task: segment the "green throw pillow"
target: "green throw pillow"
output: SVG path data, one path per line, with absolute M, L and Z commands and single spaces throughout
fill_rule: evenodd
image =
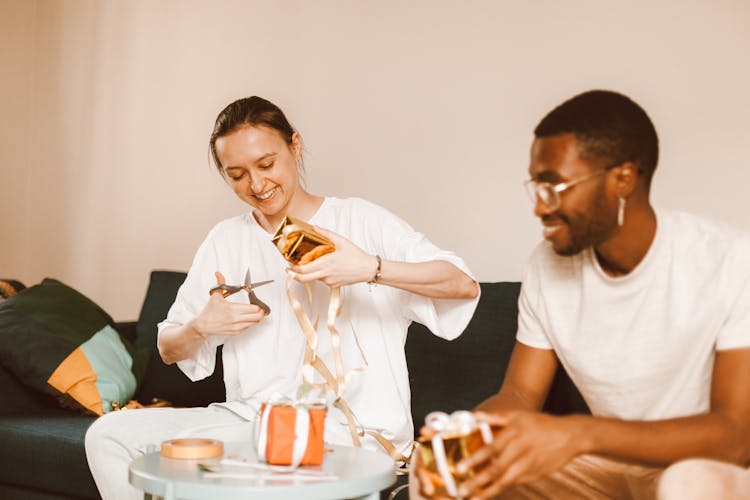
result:
M 40 284 L 26 289 L 0 304 L 0 364 L 30 387 L 56 396 L 63 406 L 75 408 L 85 412 L 99 415 L 111 411 L 113 402 L 121 406 L 132 398 L 142 375 L 146 360 L 142 351 L 137 351 L 115 331 L 113 319 L 97 305 L 75 290 L 56 280 L 47 278 Z

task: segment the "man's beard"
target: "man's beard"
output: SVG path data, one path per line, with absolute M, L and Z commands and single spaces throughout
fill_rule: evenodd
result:
M 563 256 L 572 256 L 589 247 L 597 245 L 609 239 L 617 230 L 617 214 L 610 209 L 607 205 L 603 189 L 600 190 L 589 211 L 587 220 L 582 220 L 578 217 L 573 221 L 563 213 L 557 216 L 567 225 L 570 236 L 568 244 L 562 248 L 553 248 L 557 254 Z

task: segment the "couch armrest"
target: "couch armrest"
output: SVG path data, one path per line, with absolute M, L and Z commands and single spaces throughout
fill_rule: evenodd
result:
M 151 273 L 148 289 L 138 321 L 136 347 L 149 350 L 151 355 L 143 381 L 136 395 L 136 399 L 144 404 L 150 403 L 154 397 L 169 401 L 176 406 L 195 407 L 226 400 L 223 373 L 222 350 L 219 346 L 216 355 L 216 368 L 213 374 L 205 379 L 194 382 L 184 375 L 176 364 L 165 365 L 161 359 L 156 348 L 158 323 L 166 317 L 180 287 L 187 274 L 180 272 L 156 270 Z

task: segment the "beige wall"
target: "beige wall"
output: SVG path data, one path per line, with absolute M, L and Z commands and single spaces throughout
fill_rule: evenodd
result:
M 574 93 L 599 86 L 629 93 L 649 111 L 662 137 L 662 156 L 653 191 L 654 204 L 704 213 L 750 229 L 747 147 L 750 142 L 750 5 L 743 1 L 684 2 L 512 1 L 220 1 L 0 0 L 0 200 L 0 277 L 17 277 L 30 285 L 49 275 L 79 288 L 120 320 L 137 318 L 151 268 L 186 270 L 199 243 L 214 222 L 245 209 L 208 165 L 206 142 L 215 114 L 232 99 L 252 94 L 264 95 L 283 107 L 306 140 L 309 187 L 317 194 L 364 197 L 392 209 L 440 245 L 459 252 L 482 281 L 520 280 L 526 256 L 541 234 L 522 189 L 532 128 L 546 111 Z

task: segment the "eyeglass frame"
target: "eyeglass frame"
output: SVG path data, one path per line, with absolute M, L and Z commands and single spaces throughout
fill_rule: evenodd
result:
M 607 173 L 608 171 L 623 164 L 618 162 L 617 164 L 608 166 L 594 173 L 575 179 L 554 184 L 544 181 L 540 182 L 533 179 L 529 179 L 523 182 L 527 192 L 533 204 L 540 200 L 548 209 L 555 211 L 560 207 L 561 199 L 561 193 L 581 183 Z M 547 186 L 548 191 L 554 194 L 554 203 L 545 201 L 539 194 L 540 190 L 540 186 Z

